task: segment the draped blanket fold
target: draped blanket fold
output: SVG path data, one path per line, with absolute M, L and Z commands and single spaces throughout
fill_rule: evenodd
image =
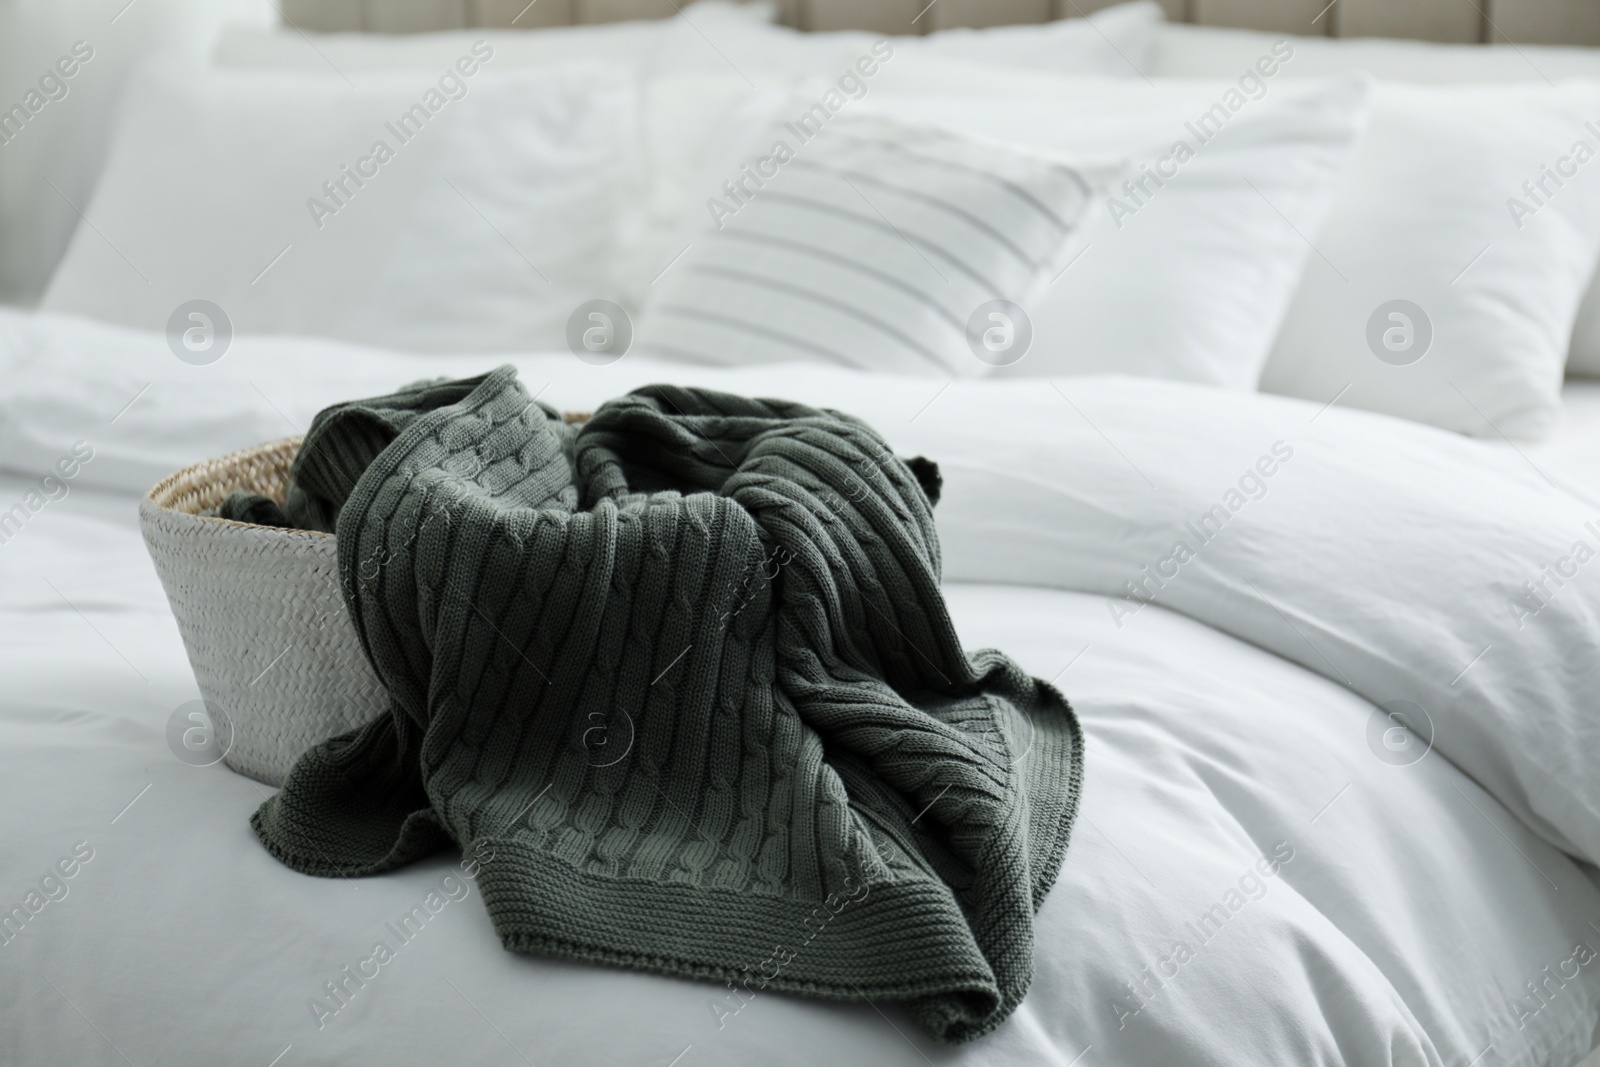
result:
M 865 423 L 834 411 L 671 386 L 650 386 L 608 403 L 577 431 L 528 397 L 509 366 L 477 379 L 428 385 L 324 410 L 308 435 L 294 469 L 298 510 L 335 524 L 346 606 L 393 707 L 384 717 L 310 749 L 251 821 L 264 846 L 287 865 L 312 875 L 360 876 L 394 868 L 453 843 L 484 858 L 476 875 L 493 924 L 508 949 L 726 983 L 731 1005 L 762 989 L 849 1000 L 899 1001 L 934 1038 L 955 1043 L 989 1032 L 1016 1008 L 1032 980 L 1033 916 L 1060 867 L 1074 817 L 1082 773 L 1082 737 L 1063 697 L 994 650 L 964 653 L 940 596 L 933 465 L 901 462 Z

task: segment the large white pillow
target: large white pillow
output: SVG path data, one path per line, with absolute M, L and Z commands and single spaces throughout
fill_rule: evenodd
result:
M 1307 269 L 1261 383 L 1268 391 L 1373 410 L 1479 436 L 1537 439 L 1559 419 L 1563 365 L 1578 306 L 1600 256 L 1600 163 L 1577 164 L 1570 156 L 1575 141 L 1600 142 L 1584 125 L 1600 117 L 1600 84 L 1427 87 L 1386 83 L 1376 88 L 1370 128 Z M 1573 172 L 1551 180 L 1550 166 Z
M 736 151 L 717 154 L 685 234 L 687 250 L 653 289 L 637 334 L 641 352 L 673 359 L 730 365 L 803 361 L 940 376 L 978 376 L 1026 349 L 1029 334 L 1012 308 L 1050 278 L 1075 241 L 1080 221 L 1121 166 L 1068 162 L 924 125 L 914 125 L 877 115 L 807 108 L 819 98 L 806 94 L 755 101 L 729 124 Z
M 675 18 L 525 31 L 458 31 L 409 35 L 315 34 L 310 44 L 293 30 L 229 29 L 215 49 L 214 62 L 222 66 L 297 70 L 360 82 L 378 72 L 444 66 L 480 36 L 496 48 L 498 70 L 555 63 L 574 58 L 607 59 L 626 64 L 642 75 L 639 155 L 644 167 L 619 218 L 620 245 L 614 258 L 611 285 L 624 304 L 636 311 L 646 300 L 651 282 L 684 246 L 674 242 L 694 178 L 703 166 L 706 145 L 724 120 L 754 92 L 787 89 L 808 78 L 851 78 L 854 66 L 884 38 L 867 32 L 804 33 L 772 24 L 772 4 L 705 0 L 686 6 Z M 1016 66 L 1080 74 L 1134 75 L 1147 58 L 1163 15 L 1154 0 L 1135 0 L 1079 18 L 1039 25 L 944 31 L 924 37 L 890 37 L 891 52 L 960 57 L 996 64 L 990 71 Z
M 983 78 L 1017 68 L 1083 75 L 1133 76 L 1147 59 L 1163 14 L 1154 0 L 1136 0 L 1083 17 L 1035 25 L 940 31 L 926 36 L 884 36 L 860 31 L 805 33 L 749 17 L 742 6 L 701 2 L 667 24 L 663 43 L 655 50 L 642 90 L 642 148 L 648 179 L 640 189 L 637 208 L 622 220 L 626 237 L 616 265 L 616 282 L 626 304 L 637 309 L 646 301 L 651 283 L 684 247 L 677 233 L 694 178 L 704 164 L 707 144 L 724 121 L 755 93 L 788 90 L 809 79 L 824 79 L 851 97 L 871 92 L 878 78 L 860 71 L 885 69 L 913 58 L 940 66 L 954 58 Z
M 982 63 L 1005 69 L 1026 69 L 1073 76 L 1097 75 L 1135 77 L 1147 66 L 1166 14 L 1156 0 L 1136 0 L 1097 10 L 1084 18 L 1072 17 L 1041 25 L 1005 25 L 979 29 L 957 28 L 936 32 L 920 40 L 909 39 L 912 50 L 943 58 Z M 1058 8 L 1077 16 L 1082 11 L 1070 1 Z
M 1246 67 L 1275 41 L 1285 40 L 1294 48 L 1295 60 L 1284 68 L 1285 76 L 1321 78 L 1364 70 L 1379 79 L 1412 83 L 1450 84 L 1480 82 L 1508 83 L 1600 77 L 1600 49 L 1522 44 L 1504 47 L 1373 38 L 1336 38 L 1271 34 L 1251 30 L 1164 23 L 1157 28 L 1146 72 L 1150 77 L 1207 78 L 1227 76 Z
M 1600 79 L 1600 49 L 1528 45 L 1506 47 L 1372 39 L 1343 40 L 1313 37 L 1288 37 L 1296 58 L 1282 70 L 1285 77 L 1319 77 L 1364 70 L 1382 79 L 1399 82 L 1440 84 L 1503 83 L 1552 83 L 1574 78 Z M 1157 31 L 1147 72 L 1156 77 L 1223 77 L 1247 65 L 1278 37 L 1252 31 L 1164 23 Z M 1586 292 L 1571 339 L 1567 368 L 1570 373 L 1600 376 L 1600 278 L 1598 274 Z M 1600 149 L 1600 137 L 1589 135 L 1591 145 Z
M 609 260 L 636 153 L 636 89 L 626 68 L 586 63 L 490 78 L 495 52 L 484 42 L 439 71 L 364 77 L 360 89 L 336 80 L 263 72 L 199 71 L 149 74 L 130 93 L 105 173 L 42 306 L 134 326 L 163 329 L 182 304 L 201 299 L 219 306 L 237 331 L 309 334 L 418 350 L 496 350 L 562 346 L 567 318 L 579 303 L 609 293 Z
M 618 220 L 620 239 L 611 275 L 621 303 L 635 312 L 644 305 L 657 278 L 686 247 L 682 232 L 686 211 L 699 211 L 698 187 L 717 138 L 732 116 L 755 99 L 771 99 L 786 92 L 788 79 L 757 79 L 758 90 L 732 72 L 672 75 L 645 79 L 640 86 L 641 169 L 631 205 Z
M 1033 325 L 1033 347 L 1024 359 L 994 372 L 1003 376 L 1122 374 L 1157 377 L 1254 390 L 1310 249 L 1304 238 L 1320 226 L 1363 120 L 1367 84 L 1359 78 L 1285 85 L 1260 76 L 1249 82 L 1147 82 L 1137 79 L 1067 79 L 898 56 L 887 64 L 862 107 L 950 126 L 1040 150 L 1127 159 L 1132 173 L 1085 224 L 1082 255 L 1026 305 Z M 1195 125 L 1208 112 L 1218 133 Z M 1179 143 L 1193 155 L 1179 164 Z M 1147 177 L 1158 167 L 1169 177 Z
M 1098 11 L 1086 18 L 1069 18 L 1048 23 L 939 31 L 926 36 L 898 35 L 887 38 L 897 54 L 916 54 L 981 63 L 1003 69 L 1021 68 L 1075 75 L 1136 76 L 1150 61 L 1149 56 L 1164 16 L 1155 0 L 1137 0 Z M 720 10 L 701 13 L 699 4 L 674 21 L 653 70 L 658 74 L 701 73 L 732 70 L 755 83 L 779 73 L 833 77 L 839 67 L 872 47 L 884 35 L 862 31 L 804 33 L 788 27 L 735 18 Z

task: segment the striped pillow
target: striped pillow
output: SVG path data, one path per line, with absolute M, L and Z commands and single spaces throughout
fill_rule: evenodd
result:
M 641 353 L 717 365 L 816 360 L 866 369 L 973 377 L 1024 355 L 1031 331 L 1019 305 L 1056 275 L 1071 249 L 1081 218 L 1118 168 L 1078 166 L 934 127 L 792 103 L 783 110 L 795 118 L 768 123 L 756 146 L 698 213 L 704 224 L 684 235 L 687 248 L 653 285 L 637 334 Z

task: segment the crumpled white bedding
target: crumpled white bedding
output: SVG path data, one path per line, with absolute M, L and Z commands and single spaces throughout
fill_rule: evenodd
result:
M 1500 442 L 1506 449 L 1521 450 L 1528 462 L 1551 481 L 1600 509 L 1600 379 L 1568 378 L 1562 391 L 1563 417 L 1553 432 L 1545 439 L 1535 443 L 1513 445 L 1509 442 Z
M 0 464 L 0 515 L 81 439 L 95 456 L 0 545 L 0 907 L 44 901 L 0 947 L 0 1061 L 178 1063 L 528 1062 L 1098 1064 L 1574 1064 L 1593 1046 L 1600 1021 L 1600 889 L 1553 843 L 1600 856 L 1595 707 L 1600 564 L 1582 564 L 1538 611 L 1518 617 L 1508 598 L 1581 539 L 1597 511 L 1547 483 L 1517 453 L 1375 416 L 1150 381 L 937 384 L 797 366 L 733 372 L 626 361 L 596 369 L 565 355 L 518 359 L 525 382 L 557 406 L 578 410 L 644 381 L 665 378 L 830 403 L 871 419 L 898 449 L 937 458 L 947 479 L 939 514 L 951 608 L 966 645 L 997 645 L 1064 689 L 1088 735 L 1084 803 L 1062 874 L 1039 916 L 1038 978 L 1025 1005 L 999 1034 L 957 1051 L 930 1047 L 887 1006 L 837 1006 L 767 995 L 743 1005 L 715 986 L 510 956 L 500 950 L 455 856 L 347 885 L 286 871 L 257 846 L 244 820 L 266 788 L 222 769 L 181 764 L 163 741 L 168 715 L 197 692 L 135 526 L 132 488 L 192 459 L 302 428 L 322 404 L 430 373 L 468 373 L 485 361 L 427 361 L 303 341 L 240 341 L 218 365 L 178 365 L 160 339 L 58 318 L 0 315 Z M 338 1003 L 325 990 L 433 890 L 429 926 Z M 1433 730 L 1409 734 L 1373 705 L 1403 699 L 1427 710 Z M 1148 568 L 1167 577 L 1150 606 L 1117 597 Z M 1187 537 L 1194 557 L 1178 563 L 1172 546 Z

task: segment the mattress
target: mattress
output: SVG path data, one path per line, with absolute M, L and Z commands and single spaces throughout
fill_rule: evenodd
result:
M 0 543 L 0 1019 L 0 1063 L 342 1064 L 457 1063 L 856 1064 L 1505 1064 L 1571 1067 L 1593 1047 L 1600 1022 L 1600 893 L 1572 838 L 1589 840 L 1584 639 L 1600 606 L 1594 586 L 1577 584 L 1538 618 L 1540 642 L 1519 645 L 1461 574 L 1493 584 L 1532 567 L 1587 513 L 1509 450 L 1366 414 L 1168 383 L 1090 379 L 1045 391 L 1024 383 L 930 383 L 814 367 L 729 371 L 623 362 L 602 378 L 566 355 L 516 358 L 530 389 L 571 410 L 656 378 L 835 404 L 869 417 L 900 451 L 935 456 L 947 478 L 938 513 L 949 604 L 965 646 L 997 646 L 1067 693 L 1086 729 L 1086 790 L 1061 875 L 1038 915 L 1035 983 L 1017 1014 L 997 1033 L 963 1048 L 933 1047 L 892 1004 L 834 1004 L 509 954 L 498 945 L 464 857 L 450 852 L 378 878 L 326 881 L 289 872 L 259 847 L 246 820 L 271 790 L 220 765 L 192 766 L 177 755 L 198 690 L 137 528 L 135 500 L 154 475 L 200 456 L 298 430 L 317 406 L 465 364 L 253 338 L 202 377 L 104 327 L 43 317 L 16 321 L 1 354 L 0 453 L 13 471 L 46 471 L 77 439 L 94 457 Z M 1118 593 L 1182 523 L 1292 452 L 1195 563 L 1148 604 Z M 1408 694 L 1435 707 L 1438 728 L 1426 750 L 1397 760 L 1378 701 Z M 42 489 L 38 476 L 0 474 L 0 511 Z M 1452 554 L 1412 536 L 1424 516 L 1452 529 Z M 1393 525 L 1408 537 L 1378 553 L 1366 547 Z M 1487 632 L 1510 648 L 1472 661 Z
M 255 842 L 245 820 L 270 790 L 219 765 L 193 768 L 172 757 L 164 734 L 169 715 L 197 694 L 125 495 L 83 491 L 58 504 L 49 529 L 28 529 L 1 553 L 0 808 L 8 906 L 60 860 L 89 852 L 66 887 L 0 949 L 0 1060 L 18 1064 L 71 1062 L 324 1064 L 449 1063 L 956 1064 L 1441 1062 L 1339 1048 L 1302 1033 L 1291 1047 L 1268 1017 L 1283 1004 L 1282 984 L 1321 1009 L 1332 1032 L 1371 1033 L 1371 1018 L 1389 1019 L 1402 1048 L 1418 1033 L 1513 1053 L 1491 1063 L 1572 1063 L 1588 1045 L 1600 983 L 1591 967 L 1560 991 L 1584 1023 L 1518 1052 L 1499 997 L 1513 993 L 1512 980 L 1570 958 L 1574 938 L 1599 944 L 1600 893 L 1577 866 L 1522 827 L 1446 761 L 1388 767 L 1366 751 L 1358 699 L 1302 669 L 1159 607 L 1120 640 L 1106 639 L 1101 598 L 1044 589 L 960 583 L 945 590 L 966 642 L 1002 647 L 1069 692 L 1084 722 L 1092 769 L 1067 863 L 1039 918 L 1039 973 L 1025 1006 L 998 1035 L 958 1051 L 929 1046 L 889 1005 L 831 1005 L 764 995 L 729 1012 L 727 991 L 711 985 L 514 956 L 500 949 L 475 891 L 453 855 L 360 882 L 305 878 L 278 865 Z M 391 931 L 433 891 L 444 903 L 404 942 Z M 348 977 L 383 939 L 395 958 L 358 985 Z M 1102 985 L 1084 961 L 1107 959 L 1130 988 Z M 1248 902 L 1220 926 L 1204 917 L 1236 891 Z M 1185 1018 L 1184 1044 L 1171 1045 L 1161 1014 Z M 1265 691 L 1284 714 L 1270 724 L 1255 718 Z M 1194 955 L 1166 979 L 1176 942 L 1188 942 Z M 332 1014 L 307 1006 L 331 1003 L 328 982 L 346 991 Z M 2 479 L 6 498 L 26 490 L 26 482 Z M 1092 1037 L 1081 1016 L 1104 1016 Z M 1261 1012 L 1258 1034 L 1238 1029 Z

